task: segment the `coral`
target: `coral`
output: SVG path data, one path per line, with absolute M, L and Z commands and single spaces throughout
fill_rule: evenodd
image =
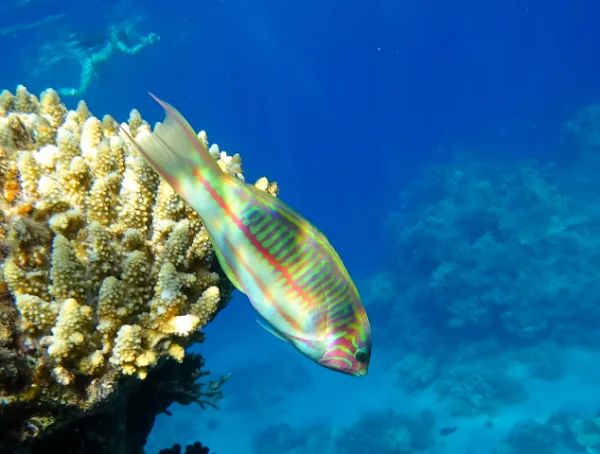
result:
M 580 418 L 573 421 L 570 428 L 575 437 L 578 444 L 586 448 L 590 453 L 600 449 L 600 417 L 596 417 L 594 418 Z
M 175 444 L 172 448 L 164 449 L 160 450 L 158 454 L 210 454 L 210 451 L 208 447 L 204 446 L 199 442 L 196 442 L 191 445 L 186 445 L 184 452 L 179 444 Z
M 524 400 L 527 396 L 525 388 L 519 381 L 500 369 L 500 365 L 480 364 L 475 363 L 451 367 L 436 383 L 435 390 L 440 400 L 450 399 L 449 407 L 452 414 L 459 416 L 475 417 L 483 414 L 496 415 L 503 406 L 515 404 Z
M 252 443 L 254 453 L 259 454 L 297 454 L 320 453 L 327 453 L 332 452 L 333 444 L 332 430 L 327 424 L 317 424 L 305 427 L 294 427 L 286 423 L 277 423 L 266 427 L 259 431 L 255 436 Z
M 399 383 L 409 391 L 415 391 L 427 387 L 433 380 L 436 376 L 437 370 L 437 361 L 432 357 L 425 357 L 418 354 L 411 353 L 407 355 L 398 363 L 397 367 L 399 374 Z
M 542 454 L 555 454 L 555 446 L 560 436 L 556 429 L 549 425 L 530 420 L 516 423 L 511 429 L 509 434 L 496 451 L 499 454 L 527 454 L 531 453 Z
M 435 420 L 432 412 L 424 411 L 413 417 L 397 413 L 388 409 L 365 414 L 356 423 L 346 427 L 334 429 L 324 422 L 302 427 L 295 427 L 287 423 L 277 423 L 266 427 L 257 433 L 253 441 L 253 452 L 260 454 L 298 454 L 313 453 L 358 454 L 370 453 L 385 454 L 409 454 L 419 452 L 429 452 L 436 445 L 432 430 Z
M 388 226 L 393 246 L 389 274 L 395 276 L 395 287 L 403 289 L 404 309 L 413 325 L 420 324 L 430 335 L 443 337 L 444 342 L 500 336 L 517 344 L 524 340 L 537 342 L 550 338 L 557 342 L 567 337 L 596 342 L 593 328 L 600 320 L 600 312 L 590 302 L 600 297 L 594 274 L 590 270 L 595 268 L 600 247 L 600 226 L 594 221 L 600 214 L 596 201 L 597 183 L 589 177 L 598 166 L 560 168 L 535 162 L 502 163 L 466 155 L 452 164 L 432 167 L 403 194 L 399 209 L 389 215 Z M 395 313 L 390 322 L 403 327 L 405 320 Z M 585 327 L 580 324 L 581 313 L 586 313 Z
M 520 361 L 526 365 L 531 376 L 551 382 L 556 381 L 563 377 L 566 371 L 563 352 L 560 346 L 550 342 L 545 342 L 530 348 L 519 349 L 516 353 Z
M 206 232 L 197 216 L 128 144 L 114 119 L 107 115 L 101 120 L 92 116 L 83 100 L 74 111 L 68 111 L 55 91 L 48 89 L 38 98 L 19 85 L 15 94 L 5 91 L 0 94 L 0 317 L 0 398 L 5 411 L 0 414 L 0 427 L 5 427 L 6 414 L 16 426 L 0 437 L 0 445 L 16 443 L 40 433 L 27 431 L 41 411 L 46 426 L 70 416 L 69 411 L 86 411 L 106 399 L 129 377 L 143 379 L 166 358 L 184 362 L 186 346 L 203 339 L 200 330 L 226 305 L 233 289 L 217 264 Z M 229 156 L 212 145 L 220 166 L 232 174 L 243 177 L 239 155 Z M 133 135 L 152 129 L 134 109 L 128 122 L 121 125 Z M 276 195 L 278 186 L 263 179 L 256 184 Z M 198 135 L 207 142 L 205 132 Z
M 534 420 L 528 420 L 516 422 L 511 429 L 508 435 L 493 452 L 495 454 L 528 454 L 530 453 L 549 454 L 584 452 L 574 439 L 573 435 L 569 429 L 572 425 L 573 421 L 573 415 L 563 412 L 553 413 L 544 423 Z
M 376 312 L 388 313 L 393 309 L 398 298 L 399 291 L 395 286 L 395 280 L 393 274 L 387 270 L 376 273 L 370 276 L 362 282 L 359 282 L 359 287 L 365 289 L 363 296 L 365 303 L 371 311 Z
M 216 382 L 206 385 L 198 384 L 197 379 L 208 374 L 203 368 L 205 363 L 201 356 L 190 354 L 180 363 L 173 360 L 164 361 L 157 367 L 150 370 L 146 380 L 130 380 L 118 386 L 104 402 L 93 411 L 81 413 L 66 424 L 47 425 L 53 422 L 51 405 L 47 404 L 37 416 L 29 419 L 27 430 L 38 435 L 14 447 L 0 450 L 1 454 L 43 454 L 48 453 L 91 454 L 141 454 L 156 417 L 160 413 L 168 413 L 168 408 L 172 403 L 189 404 L 191 396 L 200 401 L 210 400 L 215 405 L 223 395 L 211 388 Z M 14 421 L 2 427 L 3 431 L 18 430 L 19 413 L 12 413 Z
M 341 454 L 361 454 L 367 452 L 382 454 L 390 454 L 413 453 L 431 448 L 435 443 L 433 436 L 432 429 L 435 421 L 432 413 L 428 411 L 423 411 L 415 418 L 411 417 L 389 410 L 372 412 L 365 415 L 354 425 L 339 433 L 335 452 Z

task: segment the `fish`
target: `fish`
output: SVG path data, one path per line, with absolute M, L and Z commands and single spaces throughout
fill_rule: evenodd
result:
M 457 431 L 457 427 L 447 427 L 440 429 L 439 434 L 439 435 L 443 436 L 447 436 L 452 434 Z
M 183 115 L 172 106 L 149 93 L 165 111 L 165 119 L 151 132 L 142 132 L 133 138 L 124 130 L 135 147 L 150 165 L 199 216 L 207 232 L 220 266 L 235 288 L 245 294 L 260 317 L 259 324 L 275 336 L 288 343 L 305 356 L 322 367 L 356 377 L 367 375 L 372 351 L 371 326 L 359 293 L 339 255 L 321 231 L 280 199 L 223 171 Z

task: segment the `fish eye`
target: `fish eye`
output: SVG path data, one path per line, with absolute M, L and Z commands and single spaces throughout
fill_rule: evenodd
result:
M 366 349 L 359 349 L 356 353 L 356 355 L 355 356 L 358 362 L 363 363 L 367 361 L 368 359 L 368 354 Z

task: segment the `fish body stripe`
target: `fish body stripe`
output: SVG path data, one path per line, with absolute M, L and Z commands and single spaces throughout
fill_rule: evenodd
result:
M 354 319 L 354 312 L 348 302 L 352 301 L 348 284 L 344 285 L 340 271 L 341 267 L 327 258 L 336 256 L 331 253 L 332 248 L 328 245 L 323 245 L 315 236 L 311 237 L 313 227 L 296 216 L 282 211 L 276 211 L 274 206 L 259 207 L 253 206 L 247 210 L 244 222 L 251 232 L 254 225 L 258 225 L 258 231 L 268 230 L 278 232 L 278 239 L 291 238 L 296 241 L 282 240 L 270 248 L 265 247 L 275 262 L 286 290 L 288 299 L 296 300 L 305 313 L 313 313 L 312 325 L 319 328 L 332 327 L 341 328 L 344 324 Z M 347 316 L 342 319 L 338 317 L 330 318 L 331 315 L 340 314 L 338 307 L 342 309 Z M 320 312 L 324 312 L 328 317 L 324 318 Z M 287 267 L 287 273 L 280 272 Z M 319 327 L 319 322 L 325 323 Z
M 197 179 L 233 225 L 247 242 L 241 243 L 234 238 L 225 242 L 226 234 L 211 231 L 216 247 L 223 245 L 219 255 L 244 292 L 248 295 L 253 303 L 259 306 L 266 304 L 296 333 L 303 333 L 306 327 L 311 327 L 320 338 L 344 328 L 355 319 L 357 308 L 352 304 L 359 300 L 358 294 L 332 247 L 316 235 L 313 227 L 284 206 L 279 206 L 277 199 L 269 200 L 269 195 L 255 194 L 251 189 L 237 181 L 223 180 L 220 185 L 212 184 L 203 173 L 198 172 Z M 255 294 L 242 277 L 241 272 L 251 278 L 259 294 Z M 281 301 L 292 301 L 296 308 L 280 304 Z M 267 267 L 257 272 L 256 265 L 262 262 Z M 284 298 L 277 298 L 278 290 L 284 291 Z M 305 319 L 296 319 L 299 310 Z M 243 243 L 252 246 L 249 251 Z M 268 315 L 262 314 L 270 322 Z
M 247 236 L 246 229 L 236 212 L 237 204 L 228 203 L 226 199 L 227 183 L 226 174 L 222 175 L 223 180 L 217 184 L 213 183 L 195 168 L 194 174 L 204 189 L 218 206 L 221 212 L 215 211 L 210 218 L 202 218 L 207 229 L 210 233 L 213 244 L 218 251 L 217 256 L 222 260 L 221 265 L 227 274 L 231 276 L 238 285 L 240 290 L 248 295 L 253 304 L 269 304 L 285 321 L 292 329 L 299 331 L 300 327 L 295 319 L 282 309 L 278 303 L 278 299 L 272 292 L 260 274 L 256 271 L 256 267 L 252 257 L 247 254 L 243 244 L 237 244 L 227 230 L 227 219 L 241 232 L 245 232 L 243 236 Z M 258 302 L 253 300 L 255 296 L 245 280 L 241 278 L 242 274 L 250 277 L 257 288 L 263 301 Z M 260 243 L 251 235 L 255 242 L 251 242 L 253 247 L 262 255 L 268 259 L 260 248 Z M 219 214 L 224 214 L 226 219 L 219 219 Z M 223 224 L 220 229 L 215 227 L 219 222 Z
M 231 235 L 232 231 L 227 231 L 227 225 L 223 229 L 214 229 L 211 235 L 216 249 L 220 249 L 220 255 L 223 261 L 222 267 L 228 269 L 239 284 L 241 292 L 245 292 L 259 312 L 269 321 L 268 314 L 263 313 L 266 306 L 275 311 L 280 318 L 295 332 L 301 332 L 302 328 L 294 316 L 286 311 L 279 305 L 280 300 L 272 291 L 265 278 L 265 259 L 268 266 L 277 265 L 263 248 L 261 243 L 251 233 L 238 214 L 241 203 L 227 200 L 227 188 L 222 185 L 214 185 L 198 174 L 198 180 L 211 197 L 215 201 L 226 218 L 222 221 L 225 225 L 229 220 L 231 225 L 249 241 L 250 245 L 258 254 L 252 254 L 243 242 L 235 241 L 240 235 Z M 256 288 L 255 291 L 241 275 L 248 276 Z M 213 220 L 207 220 L 206 225 L 214 224 Z M 262 263 L 257 263 L 257 258 L 262 259 Z M 227 179 L 223 183 L 227 184 Z

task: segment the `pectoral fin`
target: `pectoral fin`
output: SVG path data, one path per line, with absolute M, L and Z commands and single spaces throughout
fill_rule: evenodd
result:
M 285 342 L 288 342 L 288 340 L 274 328 L 267 323 L 266 321 L 262 321 L 257 319 L 257 323 L 265 330 L 281 340 Z

